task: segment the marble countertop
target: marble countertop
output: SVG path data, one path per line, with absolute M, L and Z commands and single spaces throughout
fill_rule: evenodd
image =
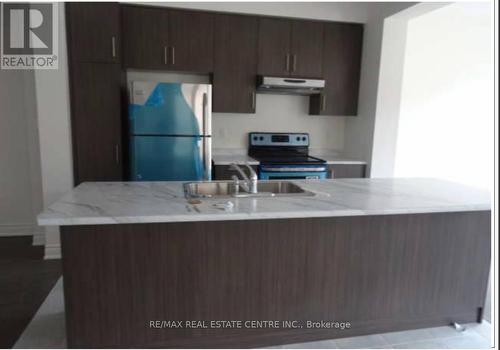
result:
M 252 165 L 258 165 L 260 162 L 248 156 L 246 150 L 238 149 L 231 150 L 229 149 L 214 149 L 212 156 L 213 161 L 215 165 L 228 165 L 232 163 L 243 164 L 247 162 Z M 318 149 L 311 149 L 309 153 L 312 156 L 324 159 L 329 164 L 366 164 L 366 161 L 361 160 L 351 157 L 346 156 L 332 150 Z
M 173 222 L 265 219 L 286 218 L 351 216 L 466 211 L 490 210 L 490 193 L 455 183 L 436 179 L 414 178 L 390 178 L 385 179 L 354 179 L 302 180 L 292 181 L 315 193 L 313 197 L 297 197 L 205 199 L 199 204 L 189 204 L 183 194 L 183 182 L 90 182 L 81 184 L 54 203 L 38 216 L 38 224 L 45 226 Z M 230 200 L 234 207 L 225 209 L 220 206 Z
M 229 165 L 233 163 L 240 164 L 244 164 L 247 162 L 252 165 L 258 165 L 259 163 L 260 162 L 251 157 L 245 154 L 213 154 L 212 159 L 215 165 Z

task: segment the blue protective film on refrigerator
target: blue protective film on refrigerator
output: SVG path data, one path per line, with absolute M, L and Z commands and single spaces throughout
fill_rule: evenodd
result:
M 202 180 L 204 172 L 202 158 L 200 150 L 201 137 L 174 137 L 152 136 L 133 136 L 130 138 L 131 156 L 131 180 L 138 181 L 191 181 Z
M 202 118 L 197 118 L 195 114 L 202 103 L 203 94 L 202 85 L 183 84 L 175 83 L 135 82 L 133 84 L 131 101 L 129 109 L 130 133 L 142 135 L 199 135 L 203 134 L 199 124 Z

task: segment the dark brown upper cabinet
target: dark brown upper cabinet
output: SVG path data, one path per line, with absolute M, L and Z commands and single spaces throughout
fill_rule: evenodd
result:
M 323 43 L 323 23 L 310 21 L 292 21 L 291 50 L 291 61 L 290 66 L 291 76 L 297 77 L 318 78 L 322 78 L 322 65 Z
M 259 54 L 258 73 L 262 75 L 302 77 L 307 78 L 321 78 L 322 70 L 323 23 L 319 22 L 281 19 L 261 18 L 259 28 Z
M 186 71 L 200 73 L 210 73 L 213 69 L 213 46 L 214 42 L 213 27 L 213 15 L 206 13 L 194 11 L 174 10 L 169 10 L 169 17 L 170 21 L 168 46 L 169 44 L 169 55 L 168 59 L 169 69 L 179 71 Z
M 70 46 L 71 59 L 78 62 L 96 62 L 119 63 L 121 59 L 121 46 L 120 5 L 117 3 L 90 3 L 74 2 L 72 3 L 66 3 L 66 12 L 69 30 L 68 34 Z
M 322 94 L 311 96 L 310 101 L 310 114 L 315 115 L 356 116 L 357 112 L 359 89 L 360 72 L 363 37 L 363 25 L 359 24 L 337 23 L 329 23 L 324 25 L 325 30 L 323 50 L 323 75 L 326 82 L 325 88 Z
M 216 15 L 214 35 L 215 40 L 214 49 L 213 100 L 212 108 L 214 112 L 229 113 L 255 113 L 255 96 L 257 65 L 258 18 L 248 16 L 228 15 Z
M 124 65 L 126 68 L 147 69 L 167 69 L 168 63 L 168 11 L 163 9 L 149 7 L 129 6 L 122 6 L 123 35 Z
M 184 71 L 200 73 L 210 73 L 213 68 L 213 15 L 196 11 L 170 10 L 158 8 L 128 5 L 123 6 L 124 58 L 126 68 L 151 69 L 160 69 L 174 71 Z
M 121 66 L 117 64 L 95 63 L 80 63 L 72 66 L 71 77 L 71 99 L 74 170 L 75 186 L 84 181 L 117 181 L 123 178 L 122 150 L 121 139 L 122 135 L 120 90 L 121 86 Z
M 291 24 L 289 20 L 281 19 L 275 19 L 261 18 L 259 25 L 259 50 L 258 73 L 262 75 L 281 76 L 288 76 L 290 71 L 291 58 L 290 53 Z

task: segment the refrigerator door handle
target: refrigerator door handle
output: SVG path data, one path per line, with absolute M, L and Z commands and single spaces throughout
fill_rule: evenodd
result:
M 207 110 L 208 102 L 206 93 L 203 94 L 203 128 L 202 145 L 204 172 L 204 180 L 211 180 L 211 137 L 205 134 L 208 129 L 208 125 L 209 121 L 207 115 Z
M 202 141 L 203 143 L 203 152 L 204 174 L 204 180 L 210 181 L 211 179 L 211 172 L 212 168 L 211 163 L 211 137 L 207 136 L 204 136 Z

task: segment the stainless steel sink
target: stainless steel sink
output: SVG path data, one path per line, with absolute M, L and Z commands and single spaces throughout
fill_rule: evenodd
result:
M 258 191 L 275 193 L 275 195 L 284 194 L 303 194 L 307 192 L 299 186 L 292 182 L 286 181 L 262 181 L 258 183 Z
M 242 186 L 230 181 L 212 181 L 210 182 L 190 182 L 184 184 L 185 198 L 226 198 L 265 197 L 298 196 L 314 196 L 313 192 L 307 191 L 295 183 L 287 181 L 259 181 L 257 186 L 258 192 L 256 193 L 247 193 Z
M 236 193 L 236 188 L 233 182 L 225 182 L 213 181 L 211 182 L 192 182 L 184 184 L 184 190 L 186 197 L 190 198 L 203 197 L 224 197 L 231 196 Z M 237 191 L 242 190 L 240 187 Z

